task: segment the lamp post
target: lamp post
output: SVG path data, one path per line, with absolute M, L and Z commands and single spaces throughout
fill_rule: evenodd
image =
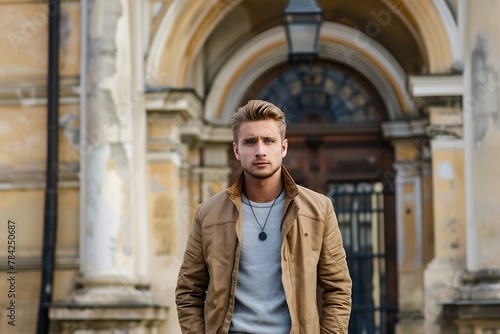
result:
M 318 44 L 323 15 L 323 9 L 317 4 L 316 0 L 289 0 L 283 12 L 283 23 L 285 28 L 289 50 L 289 60 L 292 62 L 312 62 L 318 57 Z

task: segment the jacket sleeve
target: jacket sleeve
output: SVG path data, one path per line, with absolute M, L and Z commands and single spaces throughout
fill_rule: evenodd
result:
M 200 209 L 198 206 L 191 228 L 185 251 L 183 262 L 180 269 L 178 277 L 175 296 L 179 323 L 183 334 L 192 333 L 205 333 L 204 316 L 204 305 L 206 293 L 209 281 L 209 275 L 203 252 L 200 216 Z
M 341 334 L 348 333 L 348 326 L 351 309 L 351 290 L 352 284 L 346 261 L 346 257 L 336 216 L 333 210 L 333 205 L 328 198 L 327 205 L 327 209 L 324 228 L 323 242 L 318 267 L 318 283 L 323 290 L 322 297 L 323 302 L 320 322 L 322 334 L 330 333 Z

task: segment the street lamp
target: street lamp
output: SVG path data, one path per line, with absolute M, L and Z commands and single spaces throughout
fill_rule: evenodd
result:
M 318 44 L 323 15 L 322 9 L 315 0 L 289 0 L 283 12 L 283 21 L 286 33 L 289 51 L 289 57 L 290 61 L 307 61 L 311 62 L 317 58 L 318 52 Z

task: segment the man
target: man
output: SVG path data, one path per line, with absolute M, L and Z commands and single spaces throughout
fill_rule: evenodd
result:
M 347 333 L 351 304 L 351 280 L 347 268 L 341 236 L 331 202 L 327 197 L 295 184 L 288 172 L 282 165 L 282 159 L 287 155 L 288 142 L 285 138 L 285 114 L 276 106 L 265 101 L 251 100 L 232 116 L 233 148 L 236 159 L 241 163 L 242 173 L 231 187 L 207 200 L 197 208 L 178 279 L 176 294 L 178 317 L 183 333 L 227 333 L 284 334 Z M 319 315 L 316 299 L 318 284 L 323 290 L 321 311 Z

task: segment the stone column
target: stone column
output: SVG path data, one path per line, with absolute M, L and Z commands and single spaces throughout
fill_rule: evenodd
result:
M 465 232 L 465 206 L 464 183 L 462 125 L 461 108 L 448 107 L 428 107 L 431 123 L 427 131 L 431 137 L 432 163 L 432 183 L 434 203 L 434 257 L 426 269 L 424 278 L 425 284 L 425 333 L 452 333 L 454 329 L 442 316 L 442 303 L 459 297 L 460 278 L 465 266 L 466 237 Z
M 133 287 L 136 283 L 136 264 L 135 219 L 134 182 L 136 177 L 134 163 L 136 156 L 134 148 L 134 106 L 127 102 L 134 97 L 130 20 L 130 9 L 127 0 L 114 0 L 108 1 L 96 0 L 90 2 L 88 66 L 87 70 L 88 86 L 88 109 L 81 112 L 86 114 L 85 131 L 83 131 L 81 193 L 83 200 L 80 244 L 81 278 L 80 283 L 86 288 L 84 294 L 75 298 L 80 301 L 93 301 L 92 293 L 97 299 L 104 288 L 106 291 L 117 290 L 112 299 L 123 293 L 135 293 Z
M 462 27 L 465 51 L 464 64 L 464 95 L 463 99 L 465 166 L 466 232 L 467 238 L 466 261 L 466 274 L 463 278 L 462 296 L 459 300 L 448 305 L 447 316 L 454 318 L 459 325 L 462 332 L 491 333 L 500 331 L 500 268 L 500 244 L 498 240 L 500 233 L 500 175 L 500 46 L 497 41 L 500 30 L 500 22 L 497 17 L 500 12 L 500 2 L 492 0 L 478 2 L 462 1 L 460 5 L 460 20 Z M 476 311 L 467 313 L 467 309 Z
M 82 25 L 89 25 L 88 40 L 87 65 L 82 76 L 87 78 L 86 95 L 80 97 L 86 101 L 82 110 L 80 193 L 81 197 L 80 246 L 80 274 L 78 286 L 67 302 L 52 306 L 51 315 L 58 332 L 71 333 L 99 333 L 103 330 L 128 330 L 132 333 L 152 333 L 157 329 L 159 321 L 165 319 L 165 308 L 154 304 L 151 292 L 147 291 L 146 273 L 138 258 L 140 254 L 142 261 L 148 261 L 143 252 L 144 244 L 144 197 L 139 186 L 144 184 L 144 169 L 143 152 L 139 151 L 145 126 L 144 117 L 141 55 L 135 53 L 139 38 L 138 21 L 141 15 L 136 6 L 131 7 L 132 2 L 125 0 L 95 0 L 88 3 L 88 21 L 82 21 Z M 87 9 L 87 5 L 82 7 L 82 11 Z

